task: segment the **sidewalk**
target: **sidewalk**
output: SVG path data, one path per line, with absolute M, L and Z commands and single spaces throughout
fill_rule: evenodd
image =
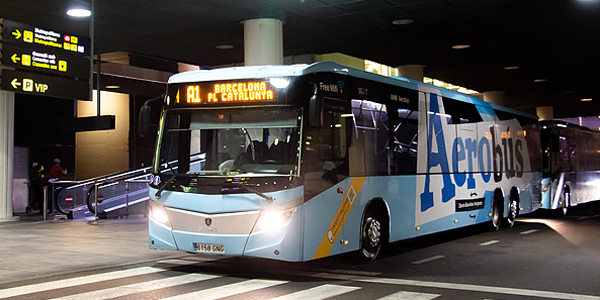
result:
M 139 263 L 167 258 L 185 256 L 184 252 L 170 251 L 160 251 L 148 249 L 148 222 L 147 218 L 86 220 L 59 220 L 37 221 L 35 217 L 29 217 L 16 222 L 0 222 L 0 283 L 4 283 L 27 279 L 116 266 Z

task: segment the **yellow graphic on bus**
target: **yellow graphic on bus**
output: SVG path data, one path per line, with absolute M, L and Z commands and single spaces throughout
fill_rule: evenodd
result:
M 313 258 L 316 259 L 328 256 L 352 208 L 366 178 L 364 177 L 359 177 L 357 178 L 353 178 L 344 198 L 339 207 L 337 212 L 334 217 L 317 250 Z

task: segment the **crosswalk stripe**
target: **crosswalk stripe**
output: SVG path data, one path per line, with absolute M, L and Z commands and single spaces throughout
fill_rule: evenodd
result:
M 379 300 L 430 300 L 438 297 L 442 295 L 436 294 L 421 293 L 415 292 L 401 291 L 378 299 Z
M 220 276 L 200 274 L 188 274 L 185 275 L 160 279 L 139 283 L 99 290 L 62 297 L 53 299 L 56 300 L 99 300 L 130 295 L 132 294 L 144 292 L 181 285 L 196 282 L 207 280 L 220 277 Z
M 0 290 L 0 299 L 12 297 L 39 292 L 42 292 L 62 288 L 70 287 L 87 284 L 100 282 L 115 279 L 119 279 L 127 277 L 150 274 L 165 271 L 164 269 L 149 267 L 142 267 L 140 268 L 117 271 L 106 273 L 79 277 L 43 283 L 17 287 Z
M 361 289 L 360 287 L 343 286 L 326 284 L 319 286 L 306 290 L 304 290 L 274 298 L 270 300 L 315 300 L 324 299 Z
M 176 300 L 197 299 L 208 300 L 221 298 L 265 288 L 266 288 L 286 283 L 289 281 L 262 280 L 255 279 L 227 285 L 199 291 L 175 296 L 163 299 L 164 300 Z

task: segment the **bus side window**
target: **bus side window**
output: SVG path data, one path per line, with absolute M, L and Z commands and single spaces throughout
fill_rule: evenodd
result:
M 417 144 L 418 140 L 417 136 L 418 128 L 418 114 L 416 110 L 412 110 L 400 108 L 392 108 L 389 114 L 396 114 L 398 118 L 393 118 L 392 125 L 392 137 L 390 141 L 389 146 L 392 152 L 392 161 L 390 162 L 391 168 L 390 173 L 394 175 L 403 174 L 412 174 L 416 173 L 417 163 Z

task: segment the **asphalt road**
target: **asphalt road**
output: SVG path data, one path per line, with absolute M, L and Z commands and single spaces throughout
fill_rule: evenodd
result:
M 600 299 L 600 206 L 599 202 L 572 208 L 567 216 L 559 217 L 554 213 L 539 212 L 519 218 L 514 227 L 491 232 L 483 225 L 428 236 L 388 245 L 374 263 L 357 263 L 352 253 L 305 263 L 288 263 L 256 259 L 187 255 L 159 258 L 151 261 L 118 265 L 86 271 L 69 272 L 0 284 L 0 299 L 231 299 L 423 299 Z

